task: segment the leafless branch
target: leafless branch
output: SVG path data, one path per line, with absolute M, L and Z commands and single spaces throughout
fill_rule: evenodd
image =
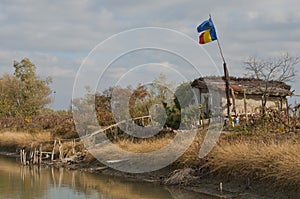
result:
M 268 60 L 262 59 L 258 59 L 255 57 L 249 57 L 247 61 L 244 62 L 245 69 L 247 72 L 245 75 L 249 77 L 258 79 L 262 80 L 264 85 L 261 85 L 259 89 L 262 93 L 262 104 L 265 106 L 267 98 L 272 90 L 275 89 L 274 84 L 270 84 L 270 81 L 287 82 L 293 81 L 296 76 L 296 71 L 295 67 L 300 61 L 300 57 L 295 57 L 291 56 L 287 53 L 286 53 L 274 58 L 266 59 Z

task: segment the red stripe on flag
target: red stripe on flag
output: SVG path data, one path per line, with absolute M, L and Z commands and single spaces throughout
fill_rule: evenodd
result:
M 205 44 L 204 37 L 204 33 L 205 33 L 204 31 L 201 35 L 200 33 L 199 40 L 199 44 Z

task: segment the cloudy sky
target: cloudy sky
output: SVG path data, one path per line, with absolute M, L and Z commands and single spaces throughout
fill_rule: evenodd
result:
M 135 28 L 150 27 L 158 27 L 175 30 L 188 36 L 196 44 L 198 37 L 196 30 L 197 25 L 208 18 L 208 14 L 211 12 L 229 69 L 230 74 L 234 76 L 244 76 L 243 62 L 250 56 L 265 58 L 279 55 L 287 51 L 294 56 L 300 56 L 300 2 L 295 0 L 278 0 L 274 1 L 264 0 L 257 2 L 241 0 L 215 1 L 170 0 L 134 1 L 90 1 L 86 0 L 54 1 L 42 1 L 24 0 L 14 1 L 2 0 L 0 8 L 0 75 L 13 72 L 12 64 L 14 60 L 20 61 L 23 57 L 28 57 L 37 67 L 38 73 L 43 77 L 50 76 L 54 79 L 51 88 L 57 93 L 52 96 L 55 100 L 50 106 L 59 109 L 66 109 L 70 104 L 75 77 L 82 64 L 96 61 L 100 57 L 115 60 L 109 70 L 105 70 L 105 65 L 95 66 L 100 72 L 102 79 L 98 79 L 99 87 L 105 87 L 110 78 L 115 78 L 117 82 L 122 82 L 125 77 L 133 80 L 135 76 L 141 78 L 154 71 L 151 76 L 163 71 L 168 76 L 175 78 L 167 71 L 172 71 L 179 75 L 185 71 L 187 75 L 185 79 L 193 78 L 194 73 L 189 64 L 170 53 L 160 52 L 154 52 L 150 49 L 127 54 L 118 58 L 108 53 L 122 49 L 127 52 L 131 44 L 139 42 L 134 34 L 122 39 L 105 43 L 107 51 L 100 50 L 90 54 L 92 58 L 84 60 L 97 45 L 113 35 Z M 149 42 L 158 38 L 165 41 L 163 48 L 174 41 L 173 48 L 183 49 L 185 56 L 196 54 L 195 46 L 183 38 L 179 39 L 174 35 L 168 36 L 163 29 L 162 34 L 156 31 L 146 31 L 141 40 L 145 41 L 151 38 Z M 211 57 L 214 63 L 213 70 L 206 70 L 211 67 L 206 63 L 201 70 L 201 74 L 206 75 L 218 74 L 214 70 L 222 72 L 222 61 L 218 51 L 217 42 L 197 47 Z M 291 83 L 296 92 L 300 95 L 300 79 L 298 74 L 295 82 Z M 126 65 L 135 65 L 134 73 L 129 73 L 130 69 Z M 140 71 L 142 64 L 146 64 L 144 68 Z M 296 67 L 300 73 L 300 64 Z M 155 63 L 151 68 L 148 63 Z M 189 43 L 189 47 L 185 45 Z M 203 63 L 207 62 L 203 59 Z

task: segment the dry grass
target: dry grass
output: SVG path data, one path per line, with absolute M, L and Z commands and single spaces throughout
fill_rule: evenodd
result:
M 280 187 L 287 187 L 299 189 L 300 185 L 300 146 L 298 142 L 293 141 L 271 142 L 268 143 L 248 141 L 243 141 L 238 141 L 235 143 L 222 142 L 216 147 L 208 159 L 208 163 L 204 166 L 208 166 L 211 170 L 213 172 L 223 176 L 227 174 L 227 177 L 236 176 L 254 179 Z
M 120 140 L 116 143 L 118 146 L 124 150 L 136 153 L 145 153 L 155 151 L 160 149 L 165 146 L 166 146 L 171 143 L 174 138 L 170 136 L 165 136 L 167 137 L 163 137 L 155 139 L 147 139 L 137 142 L 132 142 L 132 140 L 128 139 Z M 198 157 L 199 150 L 203 139 L 203 133 L 199 131 L 193 142 L 189 148 L 187 150 L 184 155 L 186 160 L 190 160 L 191 158 Z M 183 139 L 182 141 L 181 139 L 181 144 L 184 144 L 184 142 L 188 142 L 190 140 L 186 139 L 187 140 Z
M 126 159 L 137 158 L 137 154 L 143 155 L 146 152 L 145 156 L 149 155 L 150 152 L 155 157 L 151 163 L 152 164 L 161 163 L 160 159 L 161 160 L 167 159 L 171 157 L 177 157 L 180 153 L 190 143 L 190 136 L 185 136 L 185 133 L 190 133 L 186 131 L 181 131 L 175 139 L 177 141 L 174 141 L 173 137 L 169 136 L 157 138 L 138 140 L 140 141 L 134 141 L 131 139 L 125 139 L 116 141 L 115 144 L 105 143 L 90 150 L 91 154 L 96 157 L 109 160 L 118 160 L 124 157 L 120 156 L 121 154 L 116 149 L 118 148 L 131 153 L 126 153 Z M 197 162 L 198 166 L 200 161 L 198 157 L 199 150 L 196 148 L 199 148 L 199 142 L 195 142 L 185 151 L 184 155 L 171 165 L 172 167 L 177 166 L 181 168 L 184 167 L 190 167 L 193 163 Z
M 162 148 L 168 145 L 172 142 L 173 138 L 174 137 L 167 136 L 165 137 L 160 137 L 162 138 L 144 140 L 137 142 L 132 142 L 132 140 L 128 139 L 118 141 L 116 144 L 123 150 L 135 153 L 146 153 L 160 150 Z M 173 166 L 177 166 L 181 168 L 183 167 L 185 168 L 189 167 L 198 166 L 204 161 L 200 159 L 199 158 L 199 152 L 205 133 L 198 131 L 198 132 L 192 143 L 178 160 L 177 160 L 171 165 Z M 165 151 L 160 153 L 160 157 L 162 158 L 173 155 L 172 151 Z M 189 140 L 188 138 L 181 140 L 180 145 L 178 149 L 182 146 L 189 145 L 186 143 L 190 141 Z M 110 152 L 110 148 L 105 151 Z M 105 150 L 105 147 L 100 150 Z
M 138 142 L 133 142 L 129 139 L 127 139 L 121 140 L 117 142 L 117 145 L 124 150 L 136 153 L 145 153 L 158 150 L 163 147 L 169 144 L 172 140 L 173 139 L 169 138 L 165 137 L 166 138 L 155 139 L 149 140 L 145 140 Z
M 39 144 L 40 143 L 47 142 L 51 140 L 51 133 L 49 132 L 33 133 L 33 134 L 26 132 L 11 132 L 5 131 L 7 132 L 1 132 L 0 135 L 0 147 L 2 150 L 11 151 L 16 151 L 16 149 L 21 148 L 30 148 L 32 142 L 33 146 L 38 146 Z
M 54 141 L 51 133 L 49 132 L 34 133 L 24 132 L 11 132 L 7 131 L 5 132 L 0 132 L 0 150 L 10 152 L 18 152 L 20 148 L 24 148 L 30 150 L 31 146 L 38 149 L 41 143 L 44 151 L 52 152 Z M 69 157 L 73 155 L 72 148 L 72 140 L 68 141 L 63 141 L 63 153 L 65 157 Z M 75 149 L 75 151 L 83 151 L 83 144 L 80 142 L 76 142 Z M 59 149 L 58 142 L 57 144 L 56 142 L 55 153 L 58 157 Z
M 188 149 L 174 164 L 184 168 L 196 166 L 200 166 L 202 168 L 209 168 L 210 172 L 220 175 L 220 176 L 230 178 L 238 176 L 238 178 L 250 179 L 258 181 L 278 187 L 288 187 L 293 189 L 300 190 L 300 145 L 299 136 L 295 135 L 292 137 L 266 135 L 260 136 L 243 136 L 235 138 L 230 138 L 228 141 L 228 136 L 223 136 L 218 144 L 205 160 L 198 158 L 199 150 L 203 141 L 204 133 L 200 131 L 192 144 Z M 148 141 L 147 140 L 137 143 L 133 143 L 129 140 L 124 140 L 117 143 L 122 149 L 138 153 L 143 153 L 157 150 L 171 142 L 172 138 L 162 138 L 158 139 Z

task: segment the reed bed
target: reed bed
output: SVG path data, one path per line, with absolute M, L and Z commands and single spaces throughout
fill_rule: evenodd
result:
M 288 140 L 282 141 L 271 141 L 265 142 L 241 140 L 234 142 L 220 142 L 206 160 L 208 160 L 204 166 L 209 167 L 211 172 L 223 176 L 231 177 L 234 176 L 239 176 L 239 178 L 251 179 L 271 184 L 277 187 L 287 187 L 299 190 L 300 188 L 300 146 L 298 142 Z
M 4 132 L 0 132 L 0 146 L 1 150 L 8 151 L 15 151 L 18 149 L 24 148 L 28 148 L 32 145 L 36 147 L 41 143 L 45 143 L 51 140 L 52 137 L 50 132 L 33 133 L 23 132 L 14 132 L 6 131 Z

